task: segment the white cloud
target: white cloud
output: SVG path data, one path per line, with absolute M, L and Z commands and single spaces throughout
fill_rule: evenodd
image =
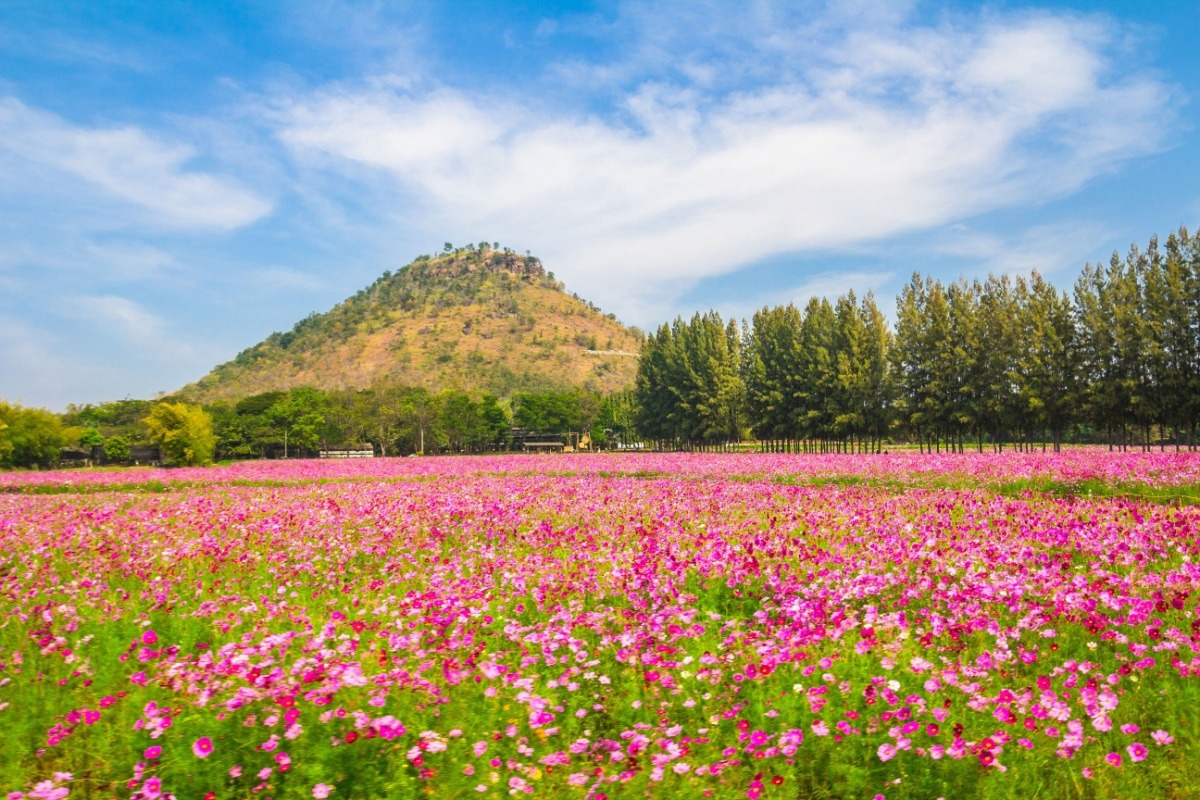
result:
M 172 334 L 168 321 L 129 298 L 115 295 L 80 295 L 66 298 L 58 310 L 59 315 L 82 323 L 81 328 L 89 329 L 97 335 L 115 337 L 140 356 L 162 362 L 183 363 L 193 360 L 196 354 L 193 346 Z
M 802 310 L 812 298 L 826 298 L 832 303 L 852 290 L 860 302 L 869 293 L 874 293 L 876 305 L 886 314 L 890 314 L 893 299 L 891 295 L 880 295 L 876 290 L 894 279 L 896 274 L 886 271 L 864 271 L 823 272 L 813 275 L 801 283 L 778 290 L 763 291 L 749 298 L 735 302 L 722 302 L 717 309 L 725 319 L 750 320 L 756 312 L 763 308 L 793 304 Z M 687 317 L 694 313 L 694 309 L 680 309 L 676 314 Z
M 0 400 L 37 405 L 50 405 L 59 409 L 78 398 L 80 389 L 90 383 L 102 381 L 107 378 L 104 366 L 84 363 L 63 354 L 71 351 L 65 342 L 51 331 L 40 330 L 20 320 L 0 314 Z
M 975 266 L 960 270 L 966 279 L 981 278 L 991 273 L 1027 276 L 1033 271 L 1070 289 L 1086 261 L 1090 259 L 1104 261 L 1114 249 L 1123 253 L 1130 243 L 1140 237 L 1134 231 L 1120 231 L 1099 223 L 1083 220 L 1069 220 L 1033 226 L 1005 234 L 975 231 L 966 225 L 953 226 L 935 241 L 923 243 L 930 252 L 962 259 Z
M 147 342 L 159 338 L 162 334 L 164 326 L 163 320 L 144 309 L 135 302 L 127 298 L 111 295 L 87 296 L 75 298 L 76 307 L 88 316 L 116 326 L 126 337 L 137 342 Z
M 229 230 L 248 225 L 271 211 L 272 203 L 231 179 L 187 167 L 197 154 L 190 146 L 166 142 L 135 127 L 93 128 L 74 125 L 51 113 L 32 108 L 11 97 L 0 99 L 0 155 L 23 160 L 74 178 L 100 191 L 103 196 L 123 201 L 148 212 L 152 221 L 177 228 Z M 27 187 L 9 185 L 8 189 L 20 191 Z
M 984 17 L 933 26 L 903 25 L 896 18 L 865 26 L 827 18 L 802 26 L 771 28 L 772 7 L 758 4 L 754 23 L 731 22 L 746 41 L 757 35 L 781 66 L 778 78 L 710 90 L 698 76 L 696 55 L 684 81 L 639 81 L 624 98 L 621 113 L 611 118 L 546 108 L 519 95 L 485 100 L 447 89 L 424 95 L 400 94 L 388 89 L 333 87 L 285 102 L 280 136 L 302 162 L 353 173 L 365 170 L 390 175 L 413 202 L 422 228 L 495 238 L 537 251 L 573 289 L 626 317 L 632 309 L 628 287 L 636 281 L 644 310 L 700 280 L 784 252 L 846 247 L 952 222 L 981 212 L 1060 197 L 1123 160 L 1159 148 L 1169 126 L 1169 90 L 1154 79 L 1136 74 L 1115 80 L 1107 48 L 1117 33 L 1105 21 L 1067 16 Z M 644 64 L 662 56 L 680 30 L 643 41 Z M 717 80 L 731 56 L 696 47 Z

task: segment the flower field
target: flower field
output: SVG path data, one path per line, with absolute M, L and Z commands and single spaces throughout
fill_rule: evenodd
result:
M 344 462 L 267 462 L 209 469 L 4 475 L 0 483 L 0 788 L 11 798 L 406 798 L 410 797 L 727 798 L 1200 797 L 1200 506 L 1137 499 L 1167 488 L 1186 498 L 1200 482 L 1200 455 L 1075 453 L 921 456 L 653 455 L 404 459 Z M 1126 498 L 1071 490 L 1124 486 Z

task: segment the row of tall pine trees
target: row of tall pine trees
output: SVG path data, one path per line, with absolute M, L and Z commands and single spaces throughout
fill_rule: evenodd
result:
M 635 388 L 639 434 L 665 447 L 714 446 L 753 436 L 775 450 L 878 451 L 889 438 L 913 441 L 928 449 L 1059 447 L 1064 441 L 1106 441 L 1117 447 L 1163 445 L 1196 448 L 1200 410 L 1200 236 L 1181 228 L 1161 245 L 1156 237 L 1104 263 L 1086 265 L 1070 293 L 1056 288 L 1038 274 L 946 283 L 916 273 L 899 295 L 894 320 L 890 323 L 870 294 L 860 299 L 851 291 L 834 301 L 815 297 L 801 309 L 793 305 L 761 309 L 749 323 L 725 322 L 715 310 L 662 325 L 644 344 Z

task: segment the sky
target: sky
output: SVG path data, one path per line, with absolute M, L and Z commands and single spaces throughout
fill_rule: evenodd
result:
M 903 0 L 584 2 L 350 2 L 346 0 L 227 2 L 6 0 L 0 7 L 0 400 L 53 408 L 171 392 L 314 311 L 325 311 L 380 276 L 448 243 L 493 242 L 536 255 L 568 288 L 643 330 L 709 308 L 744 318 L 763 306 L 871 291 L 887 313 L 914 271 L 948 280 L 1037 271 L 1068 291 L 1084 264 L 1200 221 L 1199 23 L 1193 2 L 907 2 Z

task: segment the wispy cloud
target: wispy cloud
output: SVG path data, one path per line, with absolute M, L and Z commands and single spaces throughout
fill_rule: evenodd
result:
M 148 213 L 151 221 L 176 228 L 230 230 L 246 226 L 270 212 L 273 203 L 230 178 L 188 167 L 197 154 L 193 148 L 161 139 L 136 127 L 97 128 L 74 125 L 56 115 L 27 106 L 13 97 L 0 98 L 0 156 L 20 159 L 77 179 L 110 198 L 121 200 Z
M 858 271 L 824 272 L 813 275 L 803 282 L 780 289 L 760 292 L 734 302 L 722 302 L 717 309 L 725 318 L 750 320 L 756 312 L 763 308 L 793 304 L 802 309 L 813 298 L 826 298 L 832 303 L 852 290 L 860 301 L 869 293 L 874 292 L 876 303 L 885 314 L 890 313 L 891 295 L 881 296 L 874 290 L 891 282 L 896 276 L 892 272 L 863 270 Z M 694 309 L 679 308 L 678 314 L 684 317 L 694 313 Z
M 425 94 L 335 86 L 284 101 L 280 136 L 302 163 L 354 174 L 365 168 L 392 176 L 398 191 L 418 200 L 417 220 L 428 230 L 461 230 L 528 245 L 544 256 L 573 288 L 609 307 L 628 306 L 624 288 L 637 279 L 640 291 L 665 298 L 698 280 L 780 253 L 850 246 L 937 226 L 987 211 L 1061 196 L 1130 157 L 1159 149 L 1170 126 L 1171 90 L 1151 75 L 1115 75 L 1111 49 L 1121 33 L 1106 19 L 1058 15 L 986 15 L 921 25 L 902 14 L 866 25 L 831 14 L 803 20 L 777 19 L 780 7 L 762 2 L 730 26 L 777 57 L 755 60 L 757 73 L 729 82 L 739 55 L 718 48 L 721 18 L 710 5 L 652 35 L 656 16 L 623 21 L 641 27 L 640 65 L 653 65 L 678 46 L 678 33 L 712 29 L 677 60 L 690 66 L 661 80 L 638 79 L 620 96 L 618 114 L 598 115 L 547 107 L 520 95 L 482 98 L 448 88 Z M 613 87 L 632 77 L 609 75 Z
M 58 309 L 58 315 L 83 322 L 84 326 L 98 332 L 103 331 L 119 340 L 127 347 L 143 356 L 162 361 L 187 362 L 195 356 L 195 347 L 174 334 L 167 320 L 127 297 L 110 295 L 82 295 L 66 297 Z
M 69 402 L 82 395 L 79 389 L 86 389 L 89 382 L 101 382 L 104 378 L 105 367 L 75 360 L 68 355 L 70 350 L 62 339 L 51 332 L 38 329 L 23 321 L 0 314 L 0 400 L 33 404 L 49 404 L 61 409 Z
M 1063 221 L 1033 227 L 1007 234 L 974 231 L 966 226 L 954 226 L 928 246 L 929 252 L 963 259 L 975 267 L 962 273 L 968 278 L 981 277 L 989 273 L 1027 275 L 1034 270 L 1048 278 L 1066 277 L 1069 281 L 1077 275 L 1087 256 L 1112 240 L 1112 231 L 1097 223 L 1084 221 Z

